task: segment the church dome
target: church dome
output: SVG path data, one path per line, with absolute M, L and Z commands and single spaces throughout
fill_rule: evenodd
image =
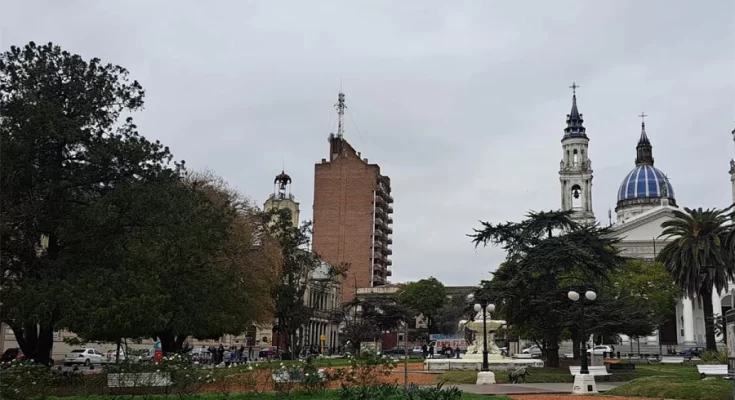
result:
M 652 165 L 638 165 L 626 175 L 621 184 L 618 193 L 618 202 L 642 199 L 661 199 L 665 190 L 667 194 L 666 197 L 670 200 L 675 200 L 675 196 L 673 188 L 669 180 L 664 173 Z

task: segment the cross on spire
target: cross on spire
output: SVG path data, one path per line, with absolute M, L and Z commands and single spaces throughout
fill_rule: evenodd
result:
M 573 95 L 577 96 L 576 95 L 576 89 L 580 87 L 580 86 L 576 84 L 576 81 L 573 81 L 573 84 L 570 86 L 568 87 L 571 88 L 573 91 Z
M 638 115 L 642 120 L 642 124 L 645 124 L 645 117 L 649 116 L 643 112 L 640 112 L 642 113 Z

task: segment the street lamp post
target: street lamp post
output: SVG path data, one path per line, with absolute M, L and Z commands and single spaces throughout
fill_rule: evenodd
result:
M 494 312 L 495 308 L 495 305 L 481 298 L 477 303 L 475 303 L 473 308 L 476 313 L 482 311 L 483 329 L 483 359 L 481 371 L 484 372 L 488 372 L 489 370 L 488 354 L 487 343 L 487 314 Z M 473 294 L 469 294 L 467 298 L 469 302 L 473 302 L 475 300 L 475 296 Z
M 586 291 L 583 299 L 577 291 L 572 290 L 568 292 L 568 298 L 575 302 L 581 299 L 580 304 L 581 309 L 580 330 L 580 351 L 582 356 L 580 374 L 589 374 L 586 346 L 586 336 L 584 322 L 584 309 L 585 299 L 588 301 L 595 301 L 597 294 L 591 290 Z

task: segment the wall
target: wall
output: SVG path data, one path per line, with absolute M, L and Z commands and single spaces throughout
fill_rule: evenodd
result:
M 347 152 L 345 156 L 336 157 L 332 162 L 323 161 L 315 166 L 315 176 L 313 222 L 313 249 L 327 262 L 337 265 L 345 262 L 351 264 L 342 285 L 342 302 L 351 301 L 355 295 L 355 287 L 368 287 L 372 285 L 372 272 L 373 242 L 372 238 L 373 224 L 373 191 L 376 185 L 379 168 L 360 159 L 353 153 Z

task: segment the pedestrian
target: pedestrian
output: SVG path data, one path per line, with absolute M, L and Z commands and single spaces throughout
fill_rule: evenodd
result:
M 430 344 L 429 349 L 429 358 L 434 358 L 435 348 L 433 344 Z
M 423 344 L 421 350 L 422 348 L 422 354 L 424 359 L 426 359 L 428 356 L 428 348 L 426 344 Z

